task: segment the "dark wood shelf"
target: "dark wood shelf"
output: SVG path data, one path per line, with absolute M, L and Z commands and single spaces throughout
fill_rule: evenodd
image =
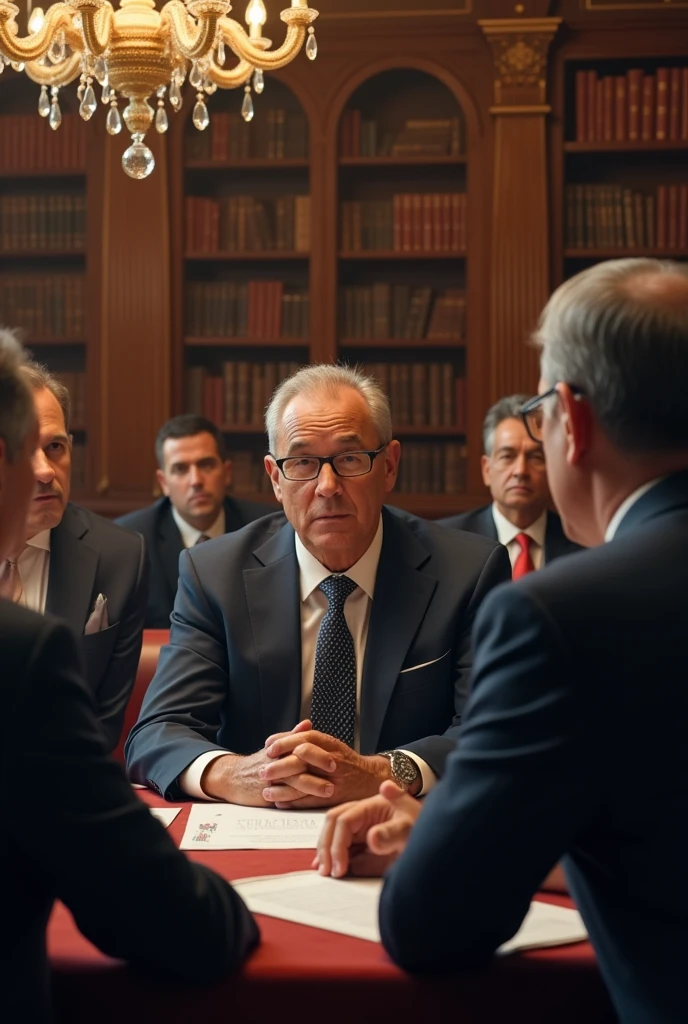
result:
M 256 262 L 265 261 L 309 261 L 310 253 L 286 251 L 239 251 L 204 253 L 186 253 L 184 258 L 188 261 L 252 261 Z
M 302 347 L 309 347 L 309 339 L 299 338 L 278 338 L 272 339 L 245 337 L 214 337 L 192 336 L 184 338 L 184 345 L 188 347 L 248 347 L 252 348 L 271 347 L 289 348 Z
M 688 249 L 677 249 L 657 248 L 648 248 L 570 249 L 564 249 L 564 259 L 606 259 L 634 257 L 688 258 Z
M 51 258 L 60 258 L 73 256 L 80 257 L 85 257 L 86 253 L 85 248 L 79 249 L 43 249 L 39 250 L 35 249 L 21 249 L 17 250 L 13 249 L 0 249 L 0 259 L 14 258 L 12 259 L 23 258 L 39 259 L 48 257 Z
M 339 166 L 348 168 L 357 167 L 390 167 L 421 166 L 425 167 L 438 166 L 465 166 L 468 158 L 461 156 L 447 155 L 443 156 L 433 155 L 419 156 L 406 156 L 396 157 L 392 156 L 380 157 L 342 157 L 339 161 Z
M 648 152 L 655 152 L 688 150 L 688 140 L 671 141 L 667 140 L 653 140 L 651 141 L 623 141 L 570 142 L 564 143 L 564 152 L 569 153 L 579 153 Z
M 393 434 L 397 437 L 465 437 L 465 430 L 460 428 L 455 425 L 449 426 L 432 426 L 428 425 L 416 426 L 411 425 L 393 426 Z
M 234 170 L 289 169 L 310 169 L 310 163 L 309 159 L 283 159 L 252 158 L 240 160 L 216 161 L 208 160 L 186 161 L 184 165 L 185 170 L 215 170 L 230 171 Z
M 441 252 L 415 251 L 409 252 L 387 251 L 363 251 L 361 252 L 340 252 L 338 257 L 342 260 L 351 261 L 357 260 L 362 261 L 406 261 L 413 260 L 417 261 L 430 260 L 434 261 L 439 260 L 466 260 L 466 252 Z
M 466 347 L 463 338 L 458 338 L 435 340 L 426 338 L 420 339 L 404 339 L 386 338 L 382 339 L 370 338 L 357 339 L 353 338 L 340 339 L 339 348 L 387 348 L 391 349 L 404 348 L 416 349 L 420 350 L 438 348 L 445 348 L 456 349 Z
M 424 517 L 433 518 L 438 518 L 474 508 L 485 502 L 483 497 L 471 496 L 466 492 L 460 492 L 453 494 L 433 493 L 393 492 L 387 498 L 386 503 Z
M 33 168 L 29 169 L 0 169 L 0 179 L 16 179 L 37 178 L 43 180 L 47 178 L 66 178 L 85 177 L 87 173 L 86 168 L 56 169 L 40 169 Z

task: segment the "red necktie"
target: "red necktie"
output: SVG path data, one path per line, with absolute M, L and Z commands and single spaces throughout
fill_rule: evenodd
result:
M 530 549 L 532 542 L 532 537 L 522 532 L 516 535 L 515 539 L 518 543 L 521 549 L 512 570 L 512 579 L 517 580 L 531 572 L 535 569 L 531 556 Z

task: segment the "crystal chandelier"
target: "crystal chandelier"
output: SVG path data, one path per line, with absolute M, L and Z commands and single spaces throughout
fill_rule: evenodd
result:
M 192 120 L 198 130 L 204 130 L 210 122 L 205 98 L 219 89 L 245 88 L 242 114 L 247 121 L 253 117 L 250 78 L 256 93 L 263 91 L 263 71 L 277 69 L 292 61 L 306 40 L 306 56 L 315 60 L 317 46 L 312 24 L 319 12 L 307 6 L 307 0 L 291 0 L 291 7 L 280 14 L 288 29 L 281 47 L 271 50 L 272 42 L 261 35 L 267 14 L 263 0 L 249 0 L 245 16 L 249 32 L 229 16 L 230 0 L 170 0 L 157 12 L 154 0 L 122 0 L 116 11 L 108 0 L 63 0 L 52 5 L 45 13 L 37 6 L 30 15 L 28 36 L 19 38 L 16 18 L 19 9 L 7 0 L 0 0 L 0 73 L 8 62 L 41 86 L 38 111 L 55 130 L 60 124 L 59 90 L 79 77 L 80 116 L 88 121 L 97 108 L 94 80 L 102 87 L 102 102 L 108 106 L 106 126 L 111 136 L 121 132 L 120 99 L 129 100 L 121 113 L 133 141 L 122 157 L 123 170 L 135 179 L 147 178 L 155 166 L 154 156 L 143 140 L 152 123 L 160 134 L 168 129 L 165 96 L 175 113 L 182 107 L 181 87 L 187 75 L 197 95 Z M 225 69 L 226 47 L 238 58 L 235 66 Z M 157 110 L 148 102 L 154 94 Z

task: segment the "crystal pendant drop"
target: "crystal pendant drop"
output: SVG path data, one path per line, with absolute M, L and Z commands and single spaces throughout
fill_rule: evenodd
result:
M 203 76 L 197 62 L 194 61 L 189 77 L 189 82 L 192 87 L 197 90 L 201 88 L 203 83 Z
M 151 174 L 155 166 L 155 160 L 151 151 L 143 142 L 143 134 L 135 133 L 132 137 L 133 143 L 124 153 L 122 159 L 122 165 L 125 172 L 131 177 L 138 180 L 145 178 Z
M 217 46 L 217 52 L 216 61 L 219 67 L 224 67 L 226 57 L 224 41 L 220 39 Z
M 206 78 L 203 86 L 205 92 L 209 95 L 213 95 L 217 90 L 217 84 L 214 82 Z
M 94 73 L 97 81 L 102 86 L 108 85 L 108 71 L 106 62 L 104 56 L 100 55 L 97 59 L 95 63 Z
M 179 83 L 176 77 L 172 79 L 169 90 L 169 100 L 172 107 L 177 111 L 181 109 L 182 103 L 182 97 Z
M 163 104 L 161 103 L 156 111 L 155 120 L 155 128 L 157 132 L 161 134 L 167 131 L 169 126 L 167 114 Z
M 53 98 L 49 115 L 48 120 L 51 129 L 56 130 L 60 127 L 62 121 L 62 117 L 59 104 L 56 98 Z
M 106 120 L 106 128 L 109 134 L 114 136 L 120 133 L 122 129 L 122 123 L 120 114 L 117 106 L 113 103 L 108 112 Z
M 245 93 L 241 109 L 241 115 L 246 122 L 250 122 L 253 118 L 254 114 L 254 109 L 251 95 L 250 86 L 245 86 Z
M 166 86 L 164 85 L 160 85 L 156 91 L 156 95 L 158 99 L 164 99 L 165 94 L 166 90 Z
M 176 78 L 180 87 L 184 84 L 186 77 L 186 69 L 185 65 L 180 65 L 173 73 L 173 77 Z
M 45 85 L 41 87 L 38 104 L 38 112 L 41 117 L 48 117 L 50 110 L 50 102 L 47 91 L 47 87 Z
M 110 103 L 115 94 L 113 89 L 109 86 L 108 82 L 102 87 L 101 102 L 106 105 Z
M 264 89 L 264 75 L 262 69 L 256 69 L 253 75 L 253 88 L 255 92 L 259 95 L 263 93 Z
M 60 32 L 55 38 L 48 51 L 48 58 L 53 64 L 57 64 L 61 62 L 65 59 L 65 43 L 64 32 Z
M 308 29 L 309 35 L 305 48 L 306 56 L 312 61 L 316 59 L 318 50 L 317 43 L 312 26 Z
M 194 125 L 199 131 L 203 131 L 209 124 L 209 114 L 201 93 L 197 93 L 197 101 L 194 107 L 192 118 Z
M 84 93 L 79 109 L 80 116 L 86 121 L 89 120 L 97 108 L 97 103 L 94 91 L 92 85 L 89 83 Z

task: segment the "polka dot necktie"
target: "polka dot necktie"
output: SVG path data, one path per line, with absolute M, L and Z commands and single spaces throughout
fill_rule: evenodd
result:
M 345 575 L 330 575 L 318 587 L 328 597 L 329 607 L 321 623 L 317 639 L 311 707 L 311 719 L 314 729 L 339 739 L 348 745 L 353 747 L 356 706 L 356 661 L 354 643 L 344 616 L 344 604 L 347 598 L 356 588 L 357 584 Z

